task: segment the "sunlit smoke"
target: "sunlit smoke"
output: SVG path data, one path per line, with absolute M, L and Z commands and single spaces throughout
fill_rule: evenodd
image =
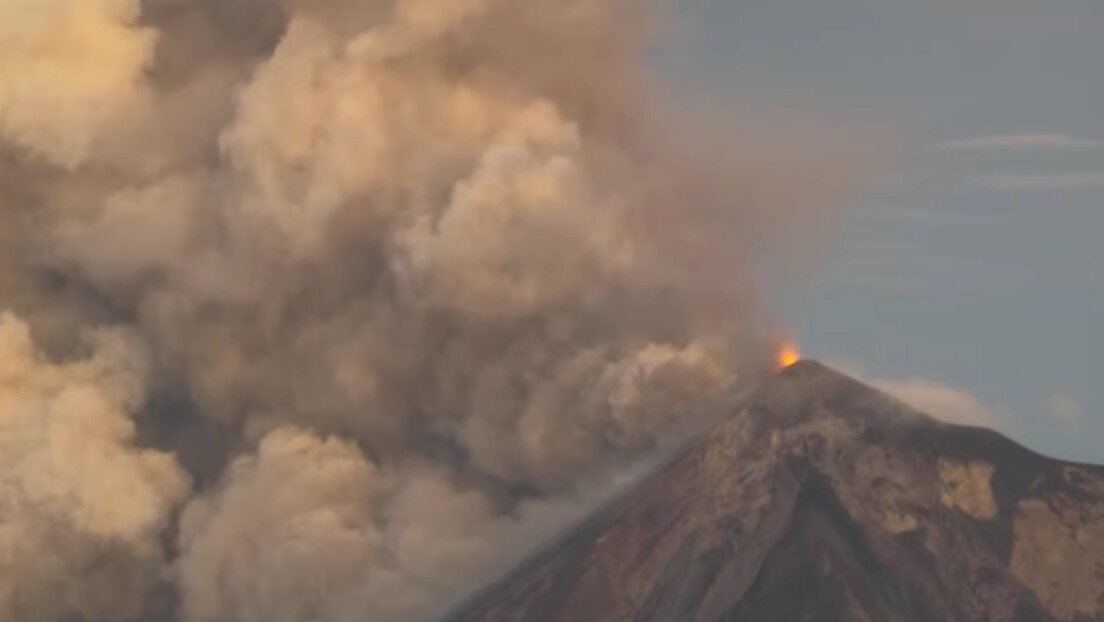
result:
M 401 621 L 421 620 L 595 505 L 621 480 L 615 474 L 724 412 L 735 394 L 771 365 L 774 320 L 750 285 L 758 250 L 821 236 L 865 166 L 813 132 L 781 135 L 717 129 L 732 141 L 703 144 L 659 94 L 646 62 L 648 37 L 659 22 L 646 3 L 624 0 L 163 0 L 12 0 L 0 6 L 0 310 L 0 433 L 0 620 L 100 622 Z

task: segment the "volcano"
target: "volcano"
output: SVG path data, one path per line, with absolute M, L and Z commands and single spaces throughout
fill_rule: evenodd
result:
M 691 445 L 624 497 L 563 536 L 453 612 L 449 622 L 528 622 L 953 621 L 1104 620 L 1104 467 L 1065 462 L 1041 456 L 992 431 L 942 423 L 815 361 L 800 361 L 766 382 L 724 423 Z

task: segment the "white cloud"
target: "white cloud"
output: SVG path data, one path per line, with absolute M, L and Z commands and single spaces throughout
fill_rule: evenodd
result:
M 1084 152 L 1104 150 L 1104 141 L 1088 138 L 1081 138 L 1062 133 L 1009 133 L 983 136 L 935 143 L 932 148 L 936 152 L 991 154 L 1011 152 Z M 1083 171 L 1078 172 L 1024 173 L 998 173 L 969 176 L 968 181 L 973 184 L 990 190 L 1004 192 L 1069 190 L 1104 190 L 1104 171 Z
M 1042 403 L 1042 410 L 1045 416 L 1061 425 L 1071 427 L 1079 424 L 1084 415 L 1084 409 L 1077 397 L 1067 393 L 1056 393 L 1045 398 Z
M 972 177 L 974 183 L 992 190 L 1003 191 L 1036 191 L 1059 190 L 1104 190 L 1104 171 L 1094 172 L 1050 174 L 1033 174 L 1017 175 L 1003 174 Z
M 969 392 L 935 380 L 916 377 L 894 378 L 879 378 L 865 372 L 860 366 L 844 361 L 833 361 L 831 365 L 863 382 L 889 394 L 917 410 L 948 423 L 985 427 L 996 429 L 1000 423 L 994 411 Z
M 932 380 L 916 378 L 905 379 L 871 379 L 873 385 L 915 408 L 932 416 L 949 423 L 978 426 L 993 428 L 997 427 L 998 421 L 994 413 L 977 398 L 969 392 Z
M 996 134 L 964 139 L 941 142 L 934 145 L 935 150 L 945 152 L 1028 150 L 1092 151 L 1104 147 L 1101 141 L 1074 137 L 1064 133 L 1014 133 L 1012 134 Z

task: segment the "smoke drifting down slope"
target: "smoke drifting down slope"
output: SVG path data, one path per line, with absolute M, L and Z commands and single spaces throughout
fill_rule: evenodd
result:
M 770 358 L 772 324 L 750 290 L 748 264 L 765 241 L 806 241 L 853 185 L 855 166 L 806 141 L 753 142 L 721 152 L 673 140 L 680 125 L 655 103 L 642 53 L 654 16 L 638 2 L 579 0 L 17 0 L 0 5 L 0 303 L 0 483 L 0 620 L 180 620 L 187 622 L 418 620 L 509 562 L 612 486 L 621 467 L 705 419 Z
M 575 527 L 457 609 L 447 622 L 608 622 L 626 620 L 718 622 L 757 622 L 765 620 L 952 622 L 998 621 L 1079 622 L 1104 618 L 1104 466 L 1070 463 L 1038 455 L 991 430 L 941 422 L 815 361 L 804 360 L 765 381 L 722 422 L 609 506 Z

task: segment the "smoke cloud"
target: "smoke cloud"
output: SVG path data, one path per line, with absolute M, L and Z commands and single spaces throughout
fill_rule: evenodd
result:
M 143 600 L 163 577 L 163 554 L 159 536 L 169 523 L 170 514 L 190 488 L 187 477 L 171 456 L 159 451 L 134 447 L 135 427 L 130 417 L 142 401 L 146 368 L 145 354 L 134 336 L 121 332 L 99 332 L 89 337 L 91 351 L 86 358 L 55 365 L 45 361 L 32 342 L 27 326 L 9 314 L 0 317 L 0 532 L 0 612 L 5 620 L 48 621 L 76 614 L 87 620 L 129 620 L 143 611 Z
M 0 7 L 0 307 L 9 311 L 0 326 L 0 619 L 181 622 L 417 621 L 457 598 L 610 493 L 618 470 L 715 415 L 769 363 L 773 326 L 751 286 L 757 251 L 773 244 L 805 245 L 853 188 L 861 163 L 813 140 L 759 138 L 719 149 L 694 144 L 659 99 L 643 58 L 655 12 L 628 0 L 12 0 Z
M 0 136 L 50 162 L 64 167 L 73 168 L 86 160 L 104 131 L 122 120 L 127 111 L 141 105 L 143 93 L 142 75 L 152 56 L 157 33 L 136 25 L 139 15 L 139 0 L 14 0 L 0 9 Z
M 255 452 L 232 463 L 220 489 L 192 500 L 181 519 L 180 583 L 187 620 L 233 620 L 245 622 L 292 622 L 304 620 L 424 620 L 489 577 L 488 570 L 522 558 L 536 538 L 547 537 L 618 486 L 618 478 L 604 478 L 569 496 L 526 500 L 504 514 L 480 491 L 459 487 L 449 475 L 433 467 L 394 470 L 374 465 L 354 444 L 335 437 L 324 438 L 299 428 L 281 427 L 266 435 Z

